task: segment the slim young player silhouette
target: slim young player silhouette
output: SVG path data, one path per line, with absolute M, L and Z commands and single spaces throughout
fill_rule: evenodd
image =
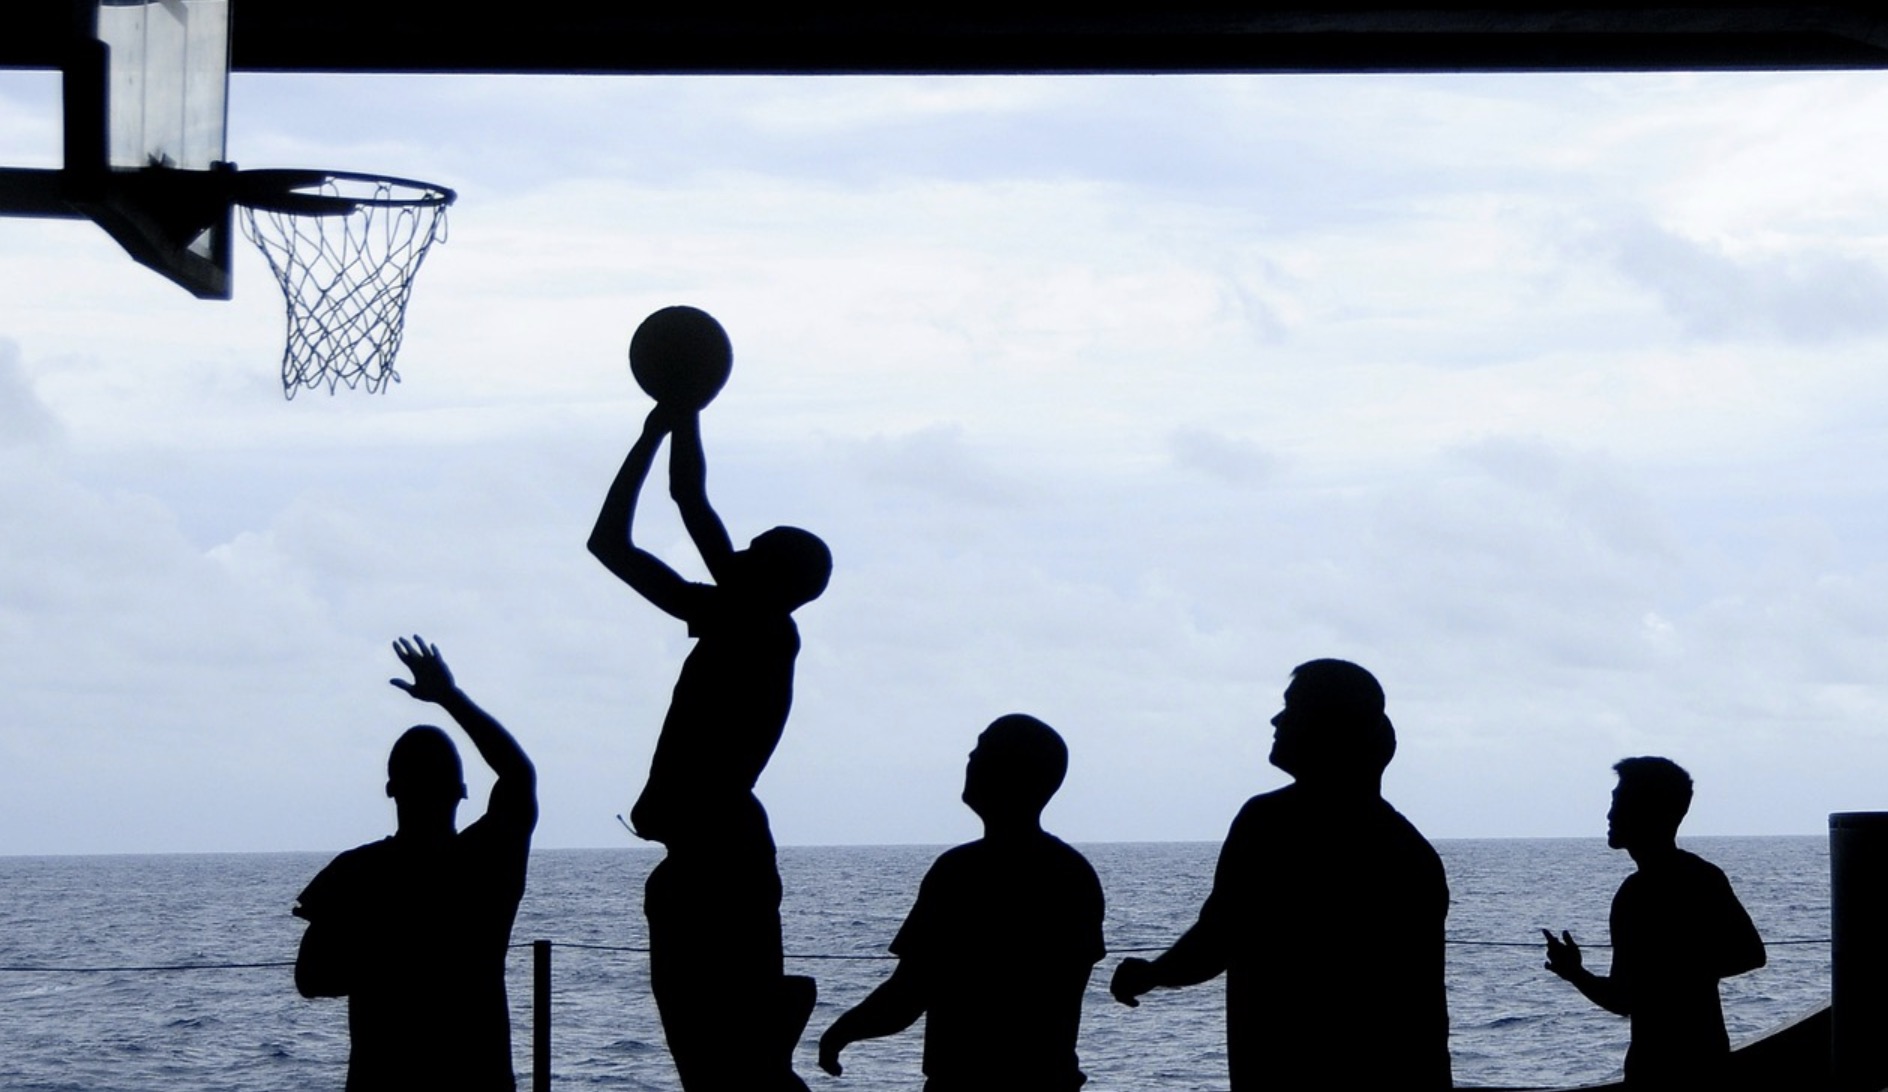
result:
M 806 1086 L 792 1071 L 791 1054 L 814 1004 L 813 979 L 784 975 L 779 908 L 781 889 L 768 817 L 752 789 L 781 738 L 790 708 L 799 637 L 791 612 L 823 592 L 831 571 L 830 553 L 818 537 L 797 528 L 775 527 L 738 551 L 708 499 L 698 409 L 720 386 L 717 380 L 703 396 L 657 401 L 610 488 L 588 543 L 591 554 L 653 605 L 687 624 L 697 643 L 684 662 L 642 792 L 629 815 L 635 832 L 668 850 L 645 884 L 651 983 L 673 1058 L 685 1092 L 798 1092 Z M 641 490 L 664 437 L 670 440 L 670 491 L 714 583 L 692 583 L 633 541 L 633 520 Z M 655 323 L 658 348 L 684 360 L 701 357 L 702 342 L 726 337 L 707 314 L 674 307 L 647 320 L 632 347 L 632 361 Z
M 1719 998 L 1719 980 L 1763 967 L 1767 956 L 1760 936 L 1721 869 L 1676 846 L 1676 833 L 1693 797 L 1690 775 L 1667 757 L 1642 756 L 1623 759 L 1613 767 L 1618 779 L 1608 816 L 1608 847 L 1627 850 L 1639 869 L 1618 888 L 1609 916 L 1613 953 L 1609 975 L 1598 975 L 1584 967 L 1581 951 L 1568 930 L 1558 938 L 1546 929 L 1547 969 L 1566 980 L 1598 1006 L 1631 1019 L 1631 1038 L 1624 1062 L 1624 1086 L 1658 1092 L 1722 1086 L 1729 1077 L 1730 1047 Z

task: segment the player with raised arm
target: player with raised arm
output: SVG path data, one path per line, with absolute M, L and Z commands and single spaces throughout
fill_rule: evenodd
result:
M 515 1088 L 504 967 L 514 917 L 525 888 L 530 839 L 537 819 L 534 766 L 510 734 L 460 690 L 436 648 L 417 636 L 396 641 L 393 649 L 413 675 L 412 681 L 394 678 L 391 685 L 449 712 L 497 778 L 483 816 L 461 832 L 455 829 L 457 807 L 466 794 L 459 757 L 448 734 L 425 724 L 404 732 L 389 753 L 386 792 L 395 802 L 398 828 L 392 836 L 340 854 L 300 894 L 294 913 L 308 921 L 295 966 L 296 987 L 304 997 L 347 997 L 351 1045 L 346 1086 L 348 1092 L 407 1092 L 422 1088 L 449 1088 L 466 1092 L 510 1092 Z

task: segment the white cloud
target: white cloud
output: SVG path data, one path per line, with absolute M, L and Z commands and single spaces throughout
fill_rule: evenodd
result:
M 1202 429 L 1182 428 L 1169 435 L 1169 448 L 1177 463 L 1231 485 L 1247 487 L 1263 483 L 1275 474 L 1277 459 L 1257 444 Z
M 1691 241 L 1647 223 L 1614 225 L 1609 245 L 1615 248 L 1615 261 L 1622 272 L 1652 292 L 1687 334 L 1714 342 L 1745 336 L 1780 337 L 1814 346 L 1888 330 L 1888 277 L 1874 260 L 1796 244 L 1779 253 L 1732 256 L 1716 245 Z
M 39 398 L 22 371 L 18 346 L 10 341 L 0 341 L 0 448 L 21 446 L 40 447 L 55 443 L 63 434 L 59 423 Z

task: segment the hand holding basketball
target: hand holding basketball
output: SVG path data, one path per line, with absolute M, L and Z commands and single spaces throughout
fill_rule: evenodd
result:
M 631 372 L 639 386 L 665 408 L 689 414 L 706 406 L 724 385 L 731 371 L 732 355 L 731 343 L 721 325 L 704 311 L 689 306 L 671 306 L 650 314 L 635 331 L 628 350 Z

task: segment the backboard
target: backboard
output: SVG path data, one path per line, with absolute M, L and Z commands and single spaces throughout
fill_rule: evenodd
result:
M 66 162 L 63 181 L 67 199 L 103 227 L 137 260 L 168 277 L 201 298 L 227 299 L 230 295 L 232 209 L 226 149 L 230 0 L 77 0 L 78 33 L 64 72 Z

